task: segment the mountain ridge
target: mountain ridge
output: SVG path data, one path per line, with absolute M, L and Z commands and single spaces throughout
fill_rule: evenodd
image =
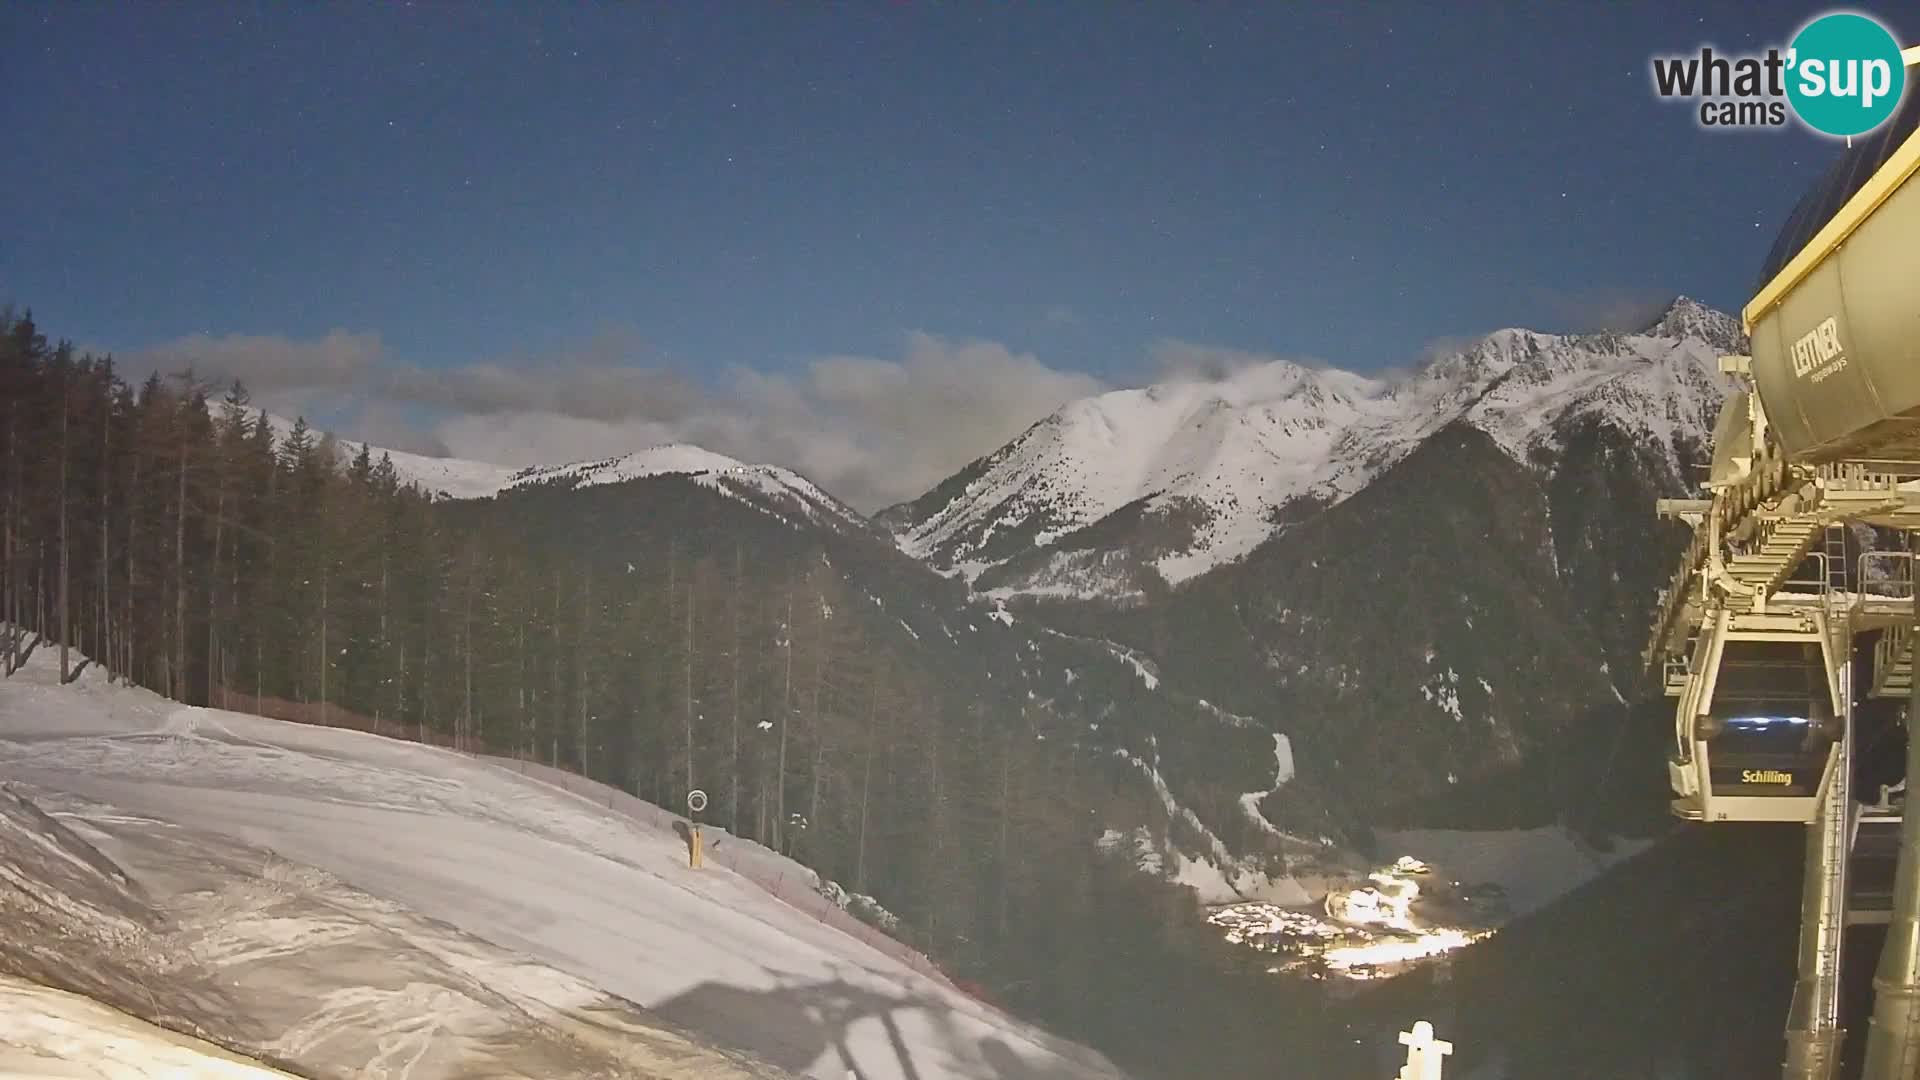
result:
M 1289 519 L 1348 499 L 1427 439 L 1458 419 L 1484 430 L 1517 462 L 1557 454 L 1559 434 L 1580 416 L 1593 415 L 1649 440 L 1677 469 L 1681 444 L 1706 438 L 1727 388 L 1716 359 L 1741 341 L 1734 318 L 1682 296 L 1642 332 L 1569 335 L 1505 328 L 1403 375 L 1375 377 L 1281 361 L 1246 368 L 1214 381 L 1176 380 L 1072 401 L 919 498 L 876 515 L 893 530 L 903 550 L 994 595 L 1119 600 L 1137 598 L 1146 572 L 1173 586 L 1243 557 L 1286 528 Z M 1141 525 L 1101 538 L 1110 557 L 1118 540 L 1131 557 L 1093 559 L 1086 532 L 1126 513 Z
M 1456 418 L 1482 428 L 1518 462 L 1556 451 L 1553 431 L 1578 414 L 1593 413 L 1662 447 L 1673 462 L 1677 441 L 1705 437 L 1726 388 L 1715 361 L 1744 341 L 1737 319 L 1683 295 L 1639 331 L 1553 334 L 1516 327 L 1498 329 L 1405 373 L 1374 376 L 1283 360 L 1243 367 L 1216 378 L 1180 377 L 1070 401 L 914 499 L 865 515 L 789 467 L 750 463 L 688 443 L 663 443 L 607 458 L 518 467 L 397 451 L 341 439 L 342 451 L 389 455 L 400 478 L 448 498 L 475 499 L 534 484 L 586 487 L 660 475 L 686 475 L 773 514 L 796 513 L 841 528 L 887 530 L 905 553 L 992 596 L 1138 600 L 1143 571 L 1174 585 L 1244 556 L 1296 520 L 1350 497 Z M 293 424 L 277 415 L 271 420 L 282 438 Z
M 843 539 L 832 560 L 861 566 L 852 579 L 902 647 L 1002 635 L 1019 641 L 1013 667 L 994 660 L 951 691 L 963 699 L 1014 678 L 1029 702 L 1081 725 L 1081 739 L 1140 761 L 1167 752 L 1166 784 L 1238 858 L 1272 855 L 1240 809 L 1242 796 L 1275 781 L 1234 756 L 1274 735 L 1287 739 L 1296 774 L 1264 798 L 1273 824 L 1301 836 L 1348 835 L 1391 806 L 1422 805 L 1535 760 L 1592 717 L 1643 694 L 1624 662 L 1665 541 L 1650 513 L 1652 497 L 1684 491 L 1724 392 L 1714 359 L 1739 339 L 1733 318 L 1681 297 L 1644 333 L 1550 334 L 1506 328 L 1404 375 L 1381 379 L 1284 362 L 1247 368 L 1216 380 L 1178 380 L 1074 401 L 915 500 L 866 518 L 794 473 L 680 445 L 562 466 L 503 471 L 495 496 L 596 489 L 587 504 L 544 502 L 563 516 L 684 487 L 717 493 L 775 519 L 802 546 Z M 1477 643 L 1457 663 L 1421 657 L 1392 611 L 1374 611 L 1367 577 L 1419 559 L 1432 575 L 1474 565 L 1498 547 L 1552 598 L 1519 606 L 1500 579 L 1469 576 L 1492 602 L 1426 589 L 1415 602 L 1442 612 Z M 1075 425 L 1091 425 L 1099 438 L 1136 464 L 1171 445 L 1144 490 L 1075 488 L 1015 460 Z M 1032 514 L 976 519 L 971 563 L 910 534 L 962 509 L 1009 504 L 976 497 L 1012 469 Z M 1297 473 L 1283 500 L 1204 484 L 1221 460 L 1258 479 L 1291 465 Z M 1429 747 L 1372 775 L 1352 771 L 1355 757 L 1437 717 L 1446 723 L 1413 740 Z M 1365 550 L 1377 570 L 1351 569 L 1344 580 L 1360 593 L 1338 602 L 1314 582 L 1326 554 Z M 1556 643 L 1536 660 L 1581 674 L 1540 685 L 1497 657 L 1548 639 Z M 1090 698 L 1080 682 L 1090 652 L 1140 674 L 1131 690 L 1112 682 Z M 1397 473 L 1390 492 L 1441 500 L 1428 511 L 1380 513 L 1394 498 L 1351 501 Z M 1510 520 L 1511 543 L 1489 547 L 1484 522 Z M 1453 497 L 1488 509 L 1476 520 L 1442 510 Z M 1169 583 L 1168 560 L 1211 563 Z M 1345 652 L 1313 643 L 1337 625 Z M 1208 737 L 1200 716 L 1235 718 Z M 1413 668 L 1379 664 L 1413 647 Z M 1398 793 L 1384 804 L 1373 792 L 1385 776 Z M 1220 559 L 1221 537 L 1246 550 Z M 1376 545 L 1383 526 L 1406 539 Z M 1535 803 L 1557 796 L 1529 787 Z M 1486 482 L 1514 497 L 1485 495 Z

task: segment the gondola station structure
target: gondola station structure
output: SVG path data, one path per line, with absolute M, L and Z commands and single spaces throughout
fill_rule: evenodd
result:
M 1865 1080 L 1920 1078 L 1920 815 L 1903 816 L 1906 777 L 1920 776 L 1920 738 L 1906 738 L 1904 769 L 1882 783 L 1861 782 L 1862 731 L 1893 731 L 1920 717 L 1920 684 L 1914 679 L 1914 645 L 1920 610 L 1914 563 L 1920 529 L 1920 181 L 1920 92 L 1910 92 L 1898 112 L 1872 134 L 1854 140 L 1791 214 L 1764 265 L 1755 295 L 1741 312 L 1751 355 L 1723 357 L 1720 367 L 1739 384 L 1718 419 L 1706 485 L 1698 498 L 1661 501 L 1660 513 L 1691 525 L 1692 536 L 1659 603 L 1645 658 L 1677 703 L 1668 769 L 1676 815 L 1708 825 L 1806 828 L 1805 871 L 1796 987 L 1786 1025 L 1785 1078 L 1828 1080 L 1840 1076 L 1840 977 L 1844 928 L 1859 923 L 1887 924 L 1861 1072 Z M 1910 79 L 1920 76 L 1920 48 L 1905 52 Z

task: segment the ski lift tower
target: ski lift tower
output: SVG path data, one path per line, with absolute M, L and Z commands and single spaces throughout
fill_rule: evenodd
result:
M 1876 1000 L 1868 1034 L 1864 1080 L 1905 1080 L 1920 1075 L 1920 813 L 1906 816 L 1885 792 L 1866 806 L 1851 791 L 1855 708 L 1868 698 L 1905 698 L 1909 730 L 1920 716 L 1920 681 L 1912 677 L 1920 604 L 1914 562 L 1920 523 L 1920 181 L 1920 92 L 1909 92 L 1898 112 L 1870 136 L 1854 140 L 1794 210 L 1766 262 L 1757 292 L 1741 313 L 1752 355 L 1724 357 L 1720 366 L 1744 385 L 1727 400 L 1715 429 L 1711 472 L 1702 498 L 1660 501 L 1659 512 L 1689 522 L 1694 532 L 1668 588 L 1662 591 L 1646 657 L 1677 702 L 1669 769 L 1675 814 L 1702 823 L 1791 823 L 1807 827 L 1798 977 L 1786 1028 L 1785 1080 L 1835 1080 L 1843 1031 L 1838 1013 L 1843 931 L 1848 924 L 1885 923 L 1889 932 L 1874 981 Z M 1893 861 L 1892 889 L 1855 888 L 1854 871 L 1874 854 Z M 1855 551 L 1848 530 L 1862 524 L 1904 539 L 1896 550 Z M 1920 733 L 1908 739 L 1907 776 L 1920 778 Z M 1877 631 L 1870 658 L 1857 636 Z M 1909 49 L 1905 61 L 1920 66 L 1920 49 Z

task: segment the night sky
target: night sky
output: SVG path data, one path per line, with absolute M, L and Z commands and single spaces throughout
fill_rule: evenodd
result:
M 1316 358 L 1361 370 L 1408 363 L 1431 342 L 1510 325 L 1584 330 L 1681 291 L 1732 311 L 1744 301 L 1776 227 L 1833 147 L 1797 129 L 1714 135 L 1650 91 L 1649 54 L 1780 43 L 1822 5 L 1375 4 L 1312 14 L 1283 3 L 803 2 L 635 3 L 611 5 L 8 5 L 0 10 L 0 118 L 10 149 L 0 176 L 0 300 L 32 307 L 44 326 L 89 345 L 132 353 L 198 334 L 312 341 L 336 329 L 377 338 L 381 361 L 437 370 L 492 360 L 524 366 L 611 340 L 623 363 L 668 367 L 699 384 L 740 368 L 781 376 L 828 355 L 901 359 L 910 332 L 991 343 L 1106 384 L 1141 380 L 1155 342 L 1175 341 Z M 1866 5 L 1897 28 L 1900 5 Z

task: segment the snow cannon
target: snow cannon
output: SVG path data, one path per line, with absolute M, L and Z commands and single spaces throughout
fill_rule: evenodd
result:
M 1677 711 L 1675 748 L 1669 766 L 1676 815 L 1705 822 L 1810 822 L 1815 819 L 1821 794 L 1838 758 L 1842 708 L 1837 674 L 1844 657 L 1836 656 L 1823 613 L 1767 614 L 1721 610 L 1703 625 Z
M 1920 91 L 1910 89 L 1898 111 L 1873 133 L 1855 140 L 1796 206 L 1765 261 L 1756 294 L 1743 311 L 1743 324 L 1751 340 L 1751 375 L 1780 446 L 1790 460 L 1805 464 L 1878 457 L 1920 458 L 1920 183 L 1911 183 L 1920 163 Z M 1909 82 L 1920 76 L 1920 49 L 1908 50 Z

